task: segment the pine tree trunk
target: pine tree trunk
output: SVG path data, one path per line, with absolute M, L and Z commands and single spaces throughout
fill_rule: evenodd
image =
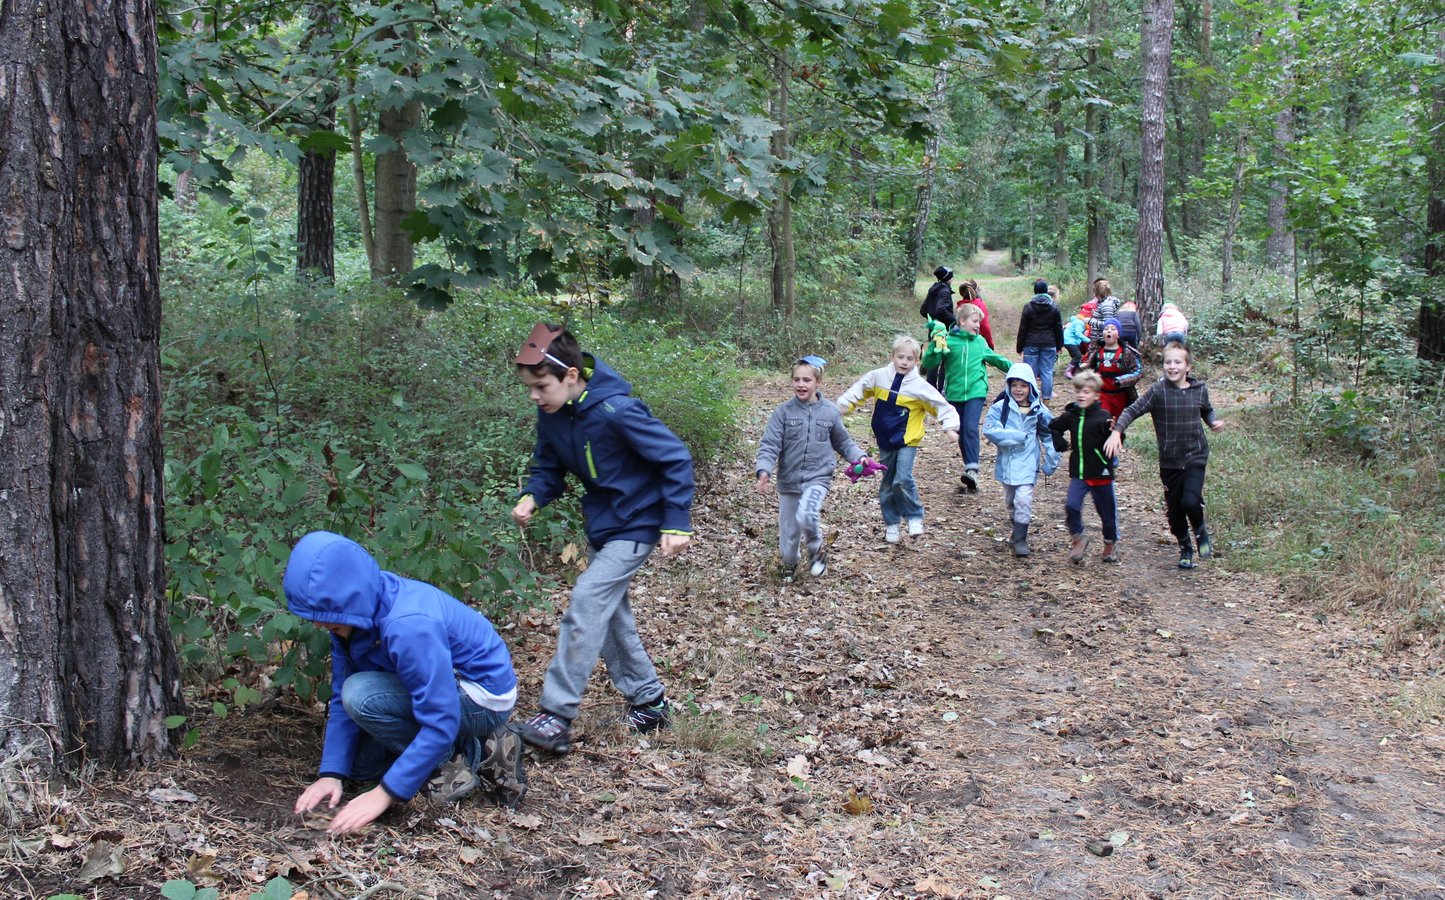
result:
M 298 277 L 319 277 L 327 281 L 334 281 L 334 195 L 336 154 L 333 149 L 319 152 L 304 152 L 298 163 L 297 194 L 297 230 L 296 234 L 297 256 L 296 270 Z M 322 127 L 334 128 L 334 111 L 329 122 L 323 122 Z
M 1067 146 L 1065 142 L 1065 124 L 1063 118 L 1061 101 L 1054 101 L 1050 106 L 1053 120 L 1052 124 L 1054 140 L 1054 185 L 1055 247 L 1054 256 L 1056 265 L 1061 268 L 1067 268 L 1070 264 L 1070 253 L 1068 241 L 1069 207 L 1068 199 Z
M 78 766 L 87 760 L 117 766 L 153 761 L 169 751 L 165 717 L 181 709 L 178 669 L 168 624 L 164 566 L 158 275 L 155 12 L 150 0 L 129 0 L 124 7 L 68 1 L 11 0 L 0 18 L 0 43 L 7 57 L 0 71 L 0 195 L 6 198 L 5 240 L 0 243 L 0 421 L 0 713 L 0 753 L 7 778 L 25 758 L 46 767 Z M 12 781 L 4 786 L 11 799 L 26 804 Z
M 1098 179 L 1097 175 L 1099 112 L 1096 104 L 1090 102 L 1085 109 L 1085 140 L 1083 150 L 1083 184 L 1086 212 L 1086 280 L 1084 289 L 1086 297 L 1099 273 L 1102 264 L 1100 239 L 1102 227 Z M 1100 28 L 1104 0 L 1090 0 L 1088 32 L 1091 42 L 1085 59 L 1092 78 L 1098 66 L 1097 40 Z
M 1294 236 L 1288 229 L 1288 186 L 1283 177 L 1277 174 L 1270 182 L 1267 210 L 1267 222 L 1268 234 L 1265 247 L 1266 259 L 1273 268 L 1283 271 L 1292 259 Z M 1273 163 L 1276 169 L 1283 168 L 1289 160 L 1294 140 L 1295 112 L 1292 105 L 1287 105 L 1275 115 L 1273 133 Z M 1284 62 L 1284 82 L 1281 88 L 1287 100 L 1293 96 L 1293 76 L 1289 74 L 1292 66 L 1291 50 L 1287 50 Z M 1297 21 L 1297 6 L 1295 0 L 1284 0 L 1282 11 L 1291 35 Z
M 1175 0 L 1144 0 L 1141 30 L 1141 55 L 1143 59 L 1143 80 L 1141 96 L 1141 134 L 1135 269 L 1136 273 L 1135 301 L 1147 330 L 1152 328 L 1158 316 L 1164 289 L 1163 264 L 1165 161 L 1165 112 Z
M 907 264 L 900 280 L 900 287 L 908 292 L 913 290 L 922 262 L 931 210 L 932 195 L 936 177 L 937 160 L 941 147 L 943 125 L 941 111 L 947 79 L 944 68 L 936 69 L 933 87 L 929 97 L 929 105 L 933 118 L 933 130 L 926 143 L 923 164 L 922 179 L 917 189 L 914 222 L 909 235 L 907 249 Z
M 784 175 L 780 180 L 778 196 L 769 214 L 769 233 L 772 256 L 771 288 L 773 308 L 791 321 L 795 310 L 795 273 L 796 269 L 792 215 L 791 178 Z M 772 120 L 780 126 L 773 134 L 771 140 L 773 155 L 782 162 L 789 158 L 790 129 L 788 118 L 789 86 L 791 71 L 786 52 L 778 60 L 775 70 L 775 86 L 772 96 Z
M 391 279 L 410 272 L 414 265 L 413 242 L 401 223 L 416 209 L 416 169 L 401 145 L 402 136 L 421 122 L 421 104 L 414 100 L 399 107 L 380 110 L 379 132 L 392 141 L 394 146 L 377 156 L 375 166 L 375 228 L 376 262 L 372 274 L 375 280 Z
M 1233 266 L 1234 246 L 1241 214 L 1244 180 L 1247 160 L 1246 155 L 1248 145 L 1244 129 L 1242 127 L 1235 143 L 1235 163 L 1230 204 L 1221 246 L 1222 263 L 1221 278 L 1221 293 L 1226 298 L 1232 296 L 1234 270 Z
M 1417 358 L 1445 363 L 1445 277 L 1445 86 L 1437 79 L 1432 89 L 1432 103 L 1425 124 L 1431 135 L 1431 149 L 1427 163 L 1427 199 L 1426 242 L 1424 260 L 1427 294 L 1422 300 L 1418 321 Z M 1445 30 L 1438 34 L 1437 59 L 1445 64 Z

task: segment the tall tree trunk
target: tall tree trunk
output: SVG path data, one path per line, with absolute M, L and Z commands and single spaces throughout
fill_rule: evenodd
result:
M 51 768 L 91 761 L 121 766 L 155 760 L 169 749 L 165 718 L 181 709 L 177 663 L 168 625 L 164 570 L 158 265 L 155 10 L 150 0 L 130 0 L 122 7 L 73 1 L 10 0 L 0 21 L 0 94 L 0 195 L 6 198 L 4 241 L 0 243 L 0 504 L 0 745 L 9 777 L 23 759 Z M 4 789 L 25 808 L 12 781 Z
M 771 289 L 773 310 L 782 312 L 789 321 L 795 313 L 795 256 L 792 218 L 791 177 L 784 175 L 780 180 L 778 196 L 769 214 L 769 235 L 772 254 Z M 772 153 L 780 162 L 786 162 L 790 155 L 790 132 L 788 107 L 791 70 L 786 51 L 777 60 L 775 68 L 775 86 L 771 96 L 773 121 L 779 126 L 771 137 Z
M 1277 174 L 1270 182 L 1267 212 L 1268 235 L 1265 248 L 1267 261 L 1273 267 L 1282 272 L 1292 259 L 1294 235 L 1289 231 L 1287 220 L 1288 208 L 1288 185 L 1283 176 Z M 1291 48 L 1285 51 L 1284 65 L 1285 77 L 1281 88 L 1287 103 L 1274 117 L 1272 162 L 1277 170 L 1284 168 L 1290 157 L 1294 139 L 1295 111 L 1293 105 L 1294 79 L 1291 73 L 1294 64 L 1291 38 Z M 1282 13 L 1292 36 L 1297 19 L 1296 0 L 1283 0 Z
M 371 220 L 370 205 L 362 144 L 362 125 L 355 99 L 348 102 L 348 126 L 351 149 L 351 170 L 358 211 L 359 228 L 370 271 L 375 279 L 379 269 L 375 239 Z M 353 77 L 348 83 L 348 94 L 355 95 L 355 82 Z
M 1222 240 L 1221 253 L 1222 257 L 1221 288 L 1222 295 L 1227 298 L 1233 294 L 1233 266 L 1234 246 L 1241 214 L 1243 191 L 1247 160 L 1247 138 L 1242 126 L 1235 142 L 1235 161 L 1230 205 Z
M 1086 209 L 1086 281 L 1084 289 L 1086 298 L 1104 262 L 1103 257 L 1106 252 L 1097 173 L 1099 114 L 1097 104 L 1088 103 L 1085 113 L 1085 141 L 1083 151 L 1083 181 Z M 1097 77 L 1098 59 L 1097 43 L 1103 12 L 1104 0 L 1090 0 L 1088 32 L 1090 43 L 1087 53 L 1087 65 L 1092 77 Z
M 1445 224 L 1445 86 L 1437 79 L 1432 89 L 1432 101 L 1425 125 L 1431 135 L 1431 150 L 1427 163 L 1427 212 L 1424 262 L 1427 294 L 1423 296 L 1418 321 L 1417 358 L 1445 363 L 1445 286 Z M 1437 34 L 1437 59 L 1445 64 L 1445 30 Z
M 413 242 L 402 224 L 416 209 L 416 168 L 402 147 L 402 136 L 420 123 L 422 105 L 417 101 L 410 101 L 401 106 L 381 109 L 379 119 L 379 132 L 392 142 L 390 148 L 377 155 L 375 166 L 375 229 L 376 263 L 371 274 L 375 280 L 391 279 L 411 271 L 414 266 Z
M 336 154 L 334 148 L 322 151 L 308 151 L 303 153 L 298 163 L 297 194 L 296 269 L 298 277 L 320 277 L 328 282 L 334 280 L 334 199 Z M 318 125 L 329 130 L 335 127 L 335 96 L 334 91 L 321 101 L 326 104 Z
M 1062 110 L 1062 102 L 1057 100 L 1050 104 L 1054 142 L 1054 209 L 1056 233 L 1055 238 L 1055 264 L 1061 268 L 1067 268 L 1070 263 L 1070 255 L 1068 243 L 1068 226 L 1069 214 L 1067 168 L 1067 146 L 1065 142 L 1065 126 Z
M 900 282 L 900 287 L 907 291 L 912 291 L 921 268 L 931 210 L 931 203 L 936 174 L 937 160 L 941 147 L 943 124 L 941 111 L 946 87 L 947 77 L 944 69 L 941 65 L 936 71 L 933 86 L 928 99 L 933 121 L 933 129 L 926 143 L 921 178 L 916 194 L 916 211 L 907 246 L 907 263 Z
M 1141 55 L 1143 59 L 1143 80 L 1141 94 L 1141 134 L 1135 267 L 1136 271 L 1135 297 L 1141 318 L 1147 329 L 1156 322 L 1163 297 L 1163 260 L 1165 167 L 1164 163 L 1165 113 L 1174 9 L 1174 0 L 1144 0 L 1141 30 Z

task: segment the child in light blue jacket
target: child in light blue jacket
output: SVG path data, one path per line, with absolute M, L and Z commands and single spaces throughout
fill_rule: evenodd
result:
M 1003 488 L 1006 509 L 1013 524 L 1011 542 L 1014 556 L 1029 556 L 1027 537 L 1032 514 L 1034 486 L 1040 466 L 1048 476 L 1059 466 L 1060 454 L 1054 448 L 1049 426 L 1053 416 L 1042 403 L 1033 370 L 1025 363 L 1014 363 L 1006 374 L 1007 391 L 990 406 L 985 420 L 984 437 L 998 448 L 994 476 Z

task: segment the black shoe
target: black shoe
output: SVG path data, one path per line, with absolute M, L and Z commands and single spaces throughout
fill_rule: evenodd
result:
M 527 793 L 527 781 L 524 769 L 524 744 L 521 736 L 515 728 L 509 725 L 505 725 L 492 732 L 487 741 L 487 754 L 480 764 L 480 777 L 490 785 L 499 804 L 510 809 L 515 809 Z
M 964 492 L 972 494 L 977 492 L 977 474 L 975 470 L 969 470 L 961 475 L 959 479 Z
M 1202 527 L 1195 533 L 1198 555 L 1201 560 L 1211 560 L 1214 555 L 1211 537 L 1206 527 Z
M 779 570 L 779 578 L 782 583 L 786 584 L 790 584 L 794 582 L 796 574 L 797 564 L 788 564 L 784 563 Z
M 664 695 L 651 704 L 635 705 L 630 705 L 624 718 L 626 725 L 631 729 L 644 734 L 669 726 L 671 715 L 671 706 Z
M 526 721 L 516 726 L 516 733 L 528 744 L 539 749 L 561 755 L 572 750 L 569 720 L 545 711 L 541 711 Z
M 1196 568 L 1193 548 L 1180 548 L 1178 568 L 1187 570 Z

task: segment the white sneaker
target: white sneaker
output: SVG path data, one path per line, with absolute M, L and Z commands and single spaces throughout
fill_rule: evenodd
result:
M 913 518 L 908 520 L 907 529 L 909 536 L 918 536 L 924 533 L 924 523 L 922 518 Z
M 810 569 L 810 573 L 812 577 L 820 577 L 826 572 L 827 568 L 826 558 L 821 554 L 812 561 Z
M 900 540 L 900 533 L 898 524 L 886 525 L 885 534 L 885 540 L 889 543 L 898 543 Z

